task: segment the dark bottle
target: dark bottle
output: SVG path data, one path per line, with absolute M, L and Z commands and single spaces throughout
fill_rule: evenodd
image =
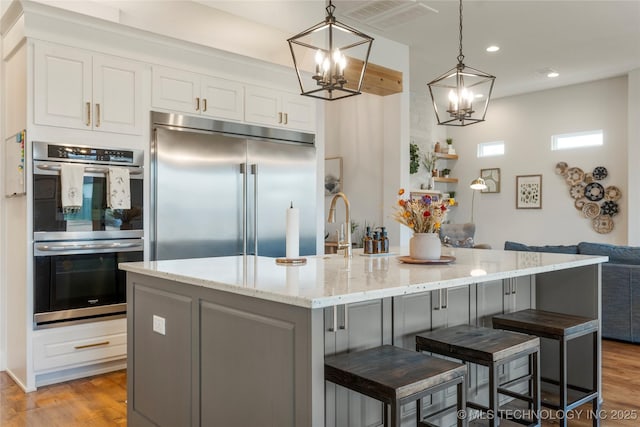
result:
M 381 252 L 384 253 L 389 253 L 389 240 L 387 236 L 387 232 L 385 227 L 381 227 L 382 232 L 381 230 L 382 235 L 381 240 Z
M 372 254 L 373 252 L 373 240 L 371 236 L 371 231 L 369 226 L 366 227 L 366 232 L 365 236 L 363 240 L 363 245 L 364 253 L 367 254 Z
M 381 253 L 381 238 L 380 233 L 379 231 L 375 231 L 373 237 L 373 251 L 372 253 L 376 254 Z

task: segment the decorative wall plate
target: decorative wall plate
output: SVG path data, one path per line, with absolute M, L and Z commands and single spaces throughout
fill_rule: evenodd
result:
M 592 220 L 592 225 L 595 231 L 602 234 L 610 233 L 613 229 L 614 223 L 610 216 L 602 215 Z
M 594 168 L 593 173 L 593 177 L 597 180 L 601 180 L 607 177 L 608 176 L 608 172 L 606 168 L 601 166 Z
M 594 183 L 587 184 L 584 190 L 584 196 L 588 199 L 592 201 L 598 201 L 603 200 L 605 193 L 604 187 L 600 184 L 596 182 L 592 182 Z
M 575 200 L 574 204 L 575 208 L 581 211 L 582 211 L 583 207 L 587 202 L 587 199 L 583 198 L 578 198 L 580 199 Z
M 620 199 L 622 195 L 621 191 L 618 187 L 614 186 L 607 186 L 605 190 L 605 200 L 616 201 Z
M 619 210 L 618 205 L 616 202 L 612 201 L 605 201 L 602 205 L 601 207 L 601 211 L 602 215 L 607 215 L 611 217 L 615 216 L 618 212 Z
M 588 173 L 585 173 L 584 179 L 583 181 L 587 184 L 594 182 L 595 180 L 592 173 L 590 172 L 586 172 Z
M 585 195 L 585 187 L 582 182 L 577 184 L 570 187 L 570 194 L 572 198 L 577 199 L 583 198 Z
M 556 165 L 555 170 L 556 174 L 563 176 L 566 176 L 568 165 L 566 162 L 558 162 Z
M 572 167 L 568 169 L 567 170 L 566 176 L 565 178 L 569 184 L 570 185 L 575 185 L 583 181 L 585 175 L 583 170 L 577 167 Z
M 586 202 L 582 208 L 582 212 L 585 217 L 589 219 L 593 219 L 599 216 L 601 211 L 600 207 L 597 203 L 593 202 Z

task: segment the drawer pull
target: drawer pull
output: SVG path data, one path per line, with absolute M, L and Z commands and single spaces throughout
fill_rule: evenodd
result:
M 74 346 L 74 347 L 76 350 L 94 347 L 103 346 L 110 344 L 110 341 L 105 341 L 101 342 L 95 343 L 90 344 Z

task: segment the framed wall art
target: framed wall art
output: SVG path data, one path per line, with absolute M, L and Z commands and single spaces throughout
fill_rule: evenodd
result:
M 481 192 L 486 193 L 500 193 L 500 168 L 492 168 L 490 169 L 481 169 L 480 176 L 484 180 L 487 187 L 485 190 L 481 190 Z
M 516 176 L 516 209 L 542 209 L 542 175 L 523 175 L 521 176 Z
M 325 159 L 325 180 L 324 184 L 325 190 L 325 196 L 330 196 L 342 191 L 343 184 L 342 171 L 342 157 L 331 157 Z

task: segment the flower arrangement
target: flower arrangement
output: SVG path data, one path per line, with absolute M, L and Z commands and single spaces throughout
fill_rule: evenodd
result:
M 456 203 L 452 198 L 446 202 L 436 196 L 425 195 L 417 199 L 410 199 L 399 198 L 396 212 L 394 214 L 394 219 L 404 225 L 410 228 L 416 233 L 434 233 L 438 231 L 442 222 L 444 221 L 448 208 L 447 206 Z M 401 196 L 405 193 L 404 189 L 400 189 L 397 196 Z

